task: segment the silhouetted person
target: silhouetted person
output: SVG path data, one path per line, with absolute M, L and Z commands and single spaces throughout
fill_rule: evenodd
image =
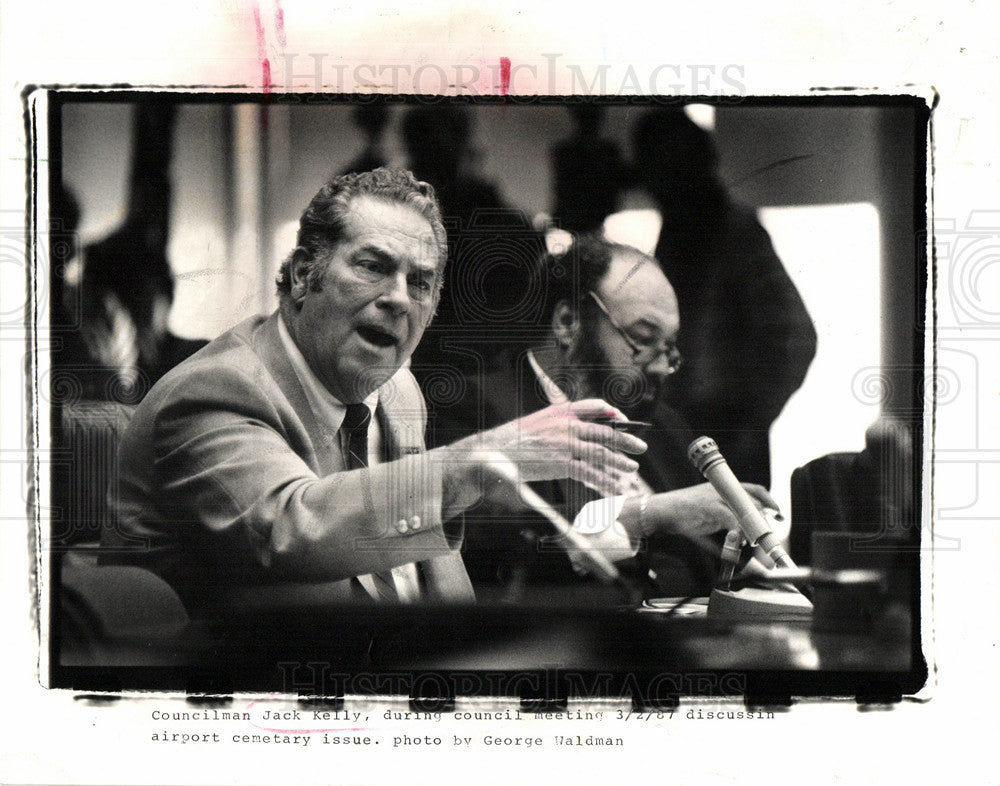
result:
M 435 187 L 448 235 L 450 260 L 438 312 L 413 358 L 413 372 L 422 383 L 432 411 L 436 403 L 434 389 L 425 384 L 430 377 L 443 373 L 455 382 L 455 371 L 475 369 L 506 345 L 511 326 L 535 322 L 543 304 L 531 276 L 544 245 L 525 214 L 505 201 L 496 185 L 476 173 L 479 154 L 472 142 L 472 118 L 465 107 L 450 104 L 413 108 L 402 118 L 402 133 L 412 172 Z
M 552 152 L 554 179 L 554 199 L 553 216 L 558 227 L 571 231 L 588 232 L 599 230 L 605 218 L 616 210 L 619 196 L 627 184 L 627 169 L 616 143 L 600 136 L 604 110 L 601 106 L 588 103 L 580 103 L 567 106 L 574 122 L 574 135 L 554 145 Z
M 75 378 L 80 397 L 87 399 L 105 399 L 136 403 L 161 375 L 204 345 L 205 341 L 182 339 L 169 332 L 168 319 L 173 300 L 174 282 L 166 251 L 169 233 L 170 186 L 169 175 L 175 109 L 168 105 L 138 105 L 135 114 L 128 211 L 122 226 L 101 240 L 84 247 L 73 274 L 64 281 L 63 301 L 70 323 L 77 326 L 77 332 L 66 334 L 64 349 L 54 357 L 54 363 Z
M 365 103 L 355 107 L 351 115 L 353 121 L 365 138 L 365 145 L 360 155 L 355 159 L 344 169 L 343 173 L 364 172 L 384 166 L 388 163 L 382 150 L 384 133 L 391 116 L 391 109 L 383 103 Z
M 816 351 L 816 333 L 802 300 L 774 250 L 769 237 L 752 212 L 732 203 L 717 173 L 717 156 L 711 135 L 691 121 L 681 109 L 656 109 L 640 119 L 633 131 L 636 177 L 657 203 L 664 221 L 655 255 L 675 289 L 680 306 L 681 328 L 678 343 L 686 362 L 667 387 L 668 402 L 683 413 L 693 428 L 714 438 L 739 479 L 770 486 L 769 428 L 792 394 L 800 387 Z
M 792 525 L 789 538 L 790 553 L 798 564 L 813 564 L 811 539 L 814 532 L 849 532 L 858 535 L 858 551 L 869 549 L 915 552 L 921 536 L 919 501 L 920 466 L 915 466 L 914 445 L 921 437 L 920 426 L 889 415 L 882 415 L 865 431 L 865 448 L 859 452 L 837 452 L 818 457 L 793 471 L 790 484 L 792 496 Z

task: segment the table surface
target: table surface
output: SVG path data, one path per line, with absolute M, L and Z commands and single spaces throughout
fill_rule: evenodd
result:
M 288 665 L 339 674 L 508 673 L 540 673 L 633 675 L 727 673 L 762 675 L 779 690 L 789 684 L 793 695 L 841 695 L 819 683 L 814 693 L 808 675 L 847 674 L 847 693 L 853 692 L 852 674 L 860 680 L 891 678 L 915 692 L 927 674 L 907 608 L 893 608 L 868 630 L 819 630 L 811 619 L 715 618 L 702 612 L 697 600 L 680 614 L 629 607 L 595 609 L 511 606 L 357 606 L 259 610 L 234 615 L 219 626 L 197 627 L 185 640 L 133 642 L 118 652 L 104 651 L 102 668 L 59 673 L 53 687 L 97 688 L 108 675 L 120 679 L 123 689 L 186 689 L 191 675 L 211 675 L 225 691 L 288 691 Z M 77 678 L 80 673 L 94 678 L 84 686 Z

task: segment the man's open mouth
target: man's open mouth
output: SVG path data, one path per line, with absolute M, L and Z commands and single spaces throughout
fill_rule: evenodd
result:
M 357 329 L 358 334 L 365 340 L 370 343 L 383 348 L 394 346 L 398 343 L 397 337 L 389 332 L 374 326 L 359 326 Z

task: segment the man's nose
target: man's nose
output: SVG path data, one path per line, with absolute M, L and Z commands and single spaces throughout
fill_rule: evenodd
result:
M 394 314 L 403 315 L 409 311 L 411 304 L 407 279 L 405 274 L 391 276 L 376 301 L 382 307 L 392 310 Z
M 644 372 L 647 377 L 658 384 L 662 384 L 672 372 L 670 361 L 668 353 L 660 351 L 657 355 L 645 368 Z

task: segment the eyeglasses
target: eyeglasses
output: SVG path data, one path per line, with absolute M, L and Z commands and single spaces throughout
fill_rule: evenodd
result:
M 632 350 L 632 359 L 635 364 L 643 368 L 651 364 L 661 355 L 666 355 L 669 368 L 668 373 L 673 374 L 682 366 L 683 359 L 676 343 L 668 339 L 658 346 L 651 344 L 642 344 L 633 339 L 617 322 L 612 316 L 604 303 L 593 291 L 588 291 L 590 295 L 610 324 Z

